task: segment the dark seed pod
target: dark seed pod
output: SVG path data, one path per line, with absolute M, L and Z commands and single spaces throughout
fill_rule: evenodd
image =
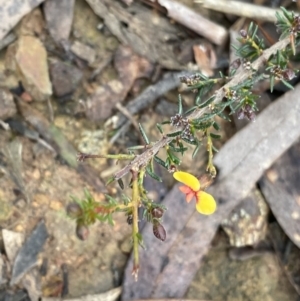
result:
M 153 208 L 151 212 L 152 216 L 152 217 L 156 218 L 160 218 L 163 216 L 164 210 L 162 208 L 156 207 L 158 208 Z
M 124 190 L 124 184 L 122 180 L 123 179 L 118 179 L 118 183 L 121 189 Z
M 161 224 L 157 222 L 158 223 L 153 224 L 153 233 L 155 237 L 162 241 L 165 241 L 166 237 L 166 233 L 165 229 L 162 224 Z
M 75 219 L 79 217 L 81 214 L 82 216 L 82 209 L 78 203 L 74 202 L 68 204 L 66 209 L 67 215 L 71 218 Z
M 83 241 L 87 239 L 89 235 L 89 230 L 87 226 L 81 224 L 77 224 L 76 229 L 76 234 L 77 238 Z
M 131 225 L 133 222 L 133 217 L 131 213 L 129 216 L 128 214 L 127 221 L 128 225 Z

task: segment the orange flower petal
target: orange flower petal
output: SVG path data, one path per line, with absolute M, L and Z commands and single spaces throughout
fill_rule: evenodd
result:
M 173 177 L 178 181 L 184 184 L 189 187 L 194 191 L 196 192 L 200 190 L 200 183 L 198 179 L 190 173 L 179 171 L 173 173 Z
M 192 191 L 190 187 L 186 186 L 180 186 L 179 189 L 182 193 L 187 194 L 191 192 Z
M 203 191 L 199 191 L 196 196 L 196 210 L 200 213 L 205 215 L 209 215 L 215 212 L 216 208 L 217 207 L 216 202 L 212 195 L 209 194 Z
M 189 203 L 195 196 L 196 198 L 196 193 L 192 191 L 190 193 L 186 194 L 186 202 Z
M 179 189 L 182 192 L 186 195 L 186 200 L 188 203 L 194 198 L 192 197 L 196 197 L 196 194 L 190 187 L 186 186 L 180 186 Z

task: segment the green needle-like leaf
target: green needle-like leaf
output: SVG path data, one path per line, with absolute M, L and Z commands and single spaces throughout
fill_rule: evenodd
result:
M 221 139 L 221 135 L 213 134 L 215 133 L 210 133 L 210 136 L 214 139 Z
M 111 177 L 110 177 L 106 183 L 106 187 L 107 186 L 113 182 L 115 181 L 115 177 L 113 176 Z
M 163 134 L 163 132 L 161 124 L 157 123 L 156 126 L 160 133 Z
M 164 161 L 160 158 L 156 156 L 154 156 L 154 160 L 159 164 L 165 168 L 167 169 L 168 167 L 165 161 Z
M 287 87 L 292 90 L 295 88 L 291 85 L 291 84 L 286 81 L 282 79 L 281 82 Z
M 176 137 L 182 134 L 182 133 L 181 129 L 180 131 L 178 131 L 170 133 L 167 134 L 167 137 Z
M 151 170 L 148 165 L 146 168 L 147 175 L 148 174 L 150 176 L 154 179 L 158 181 L 158 182 L 162 182 L 162 179 L 157 175 L 153 172 Z
M 142 126 L 139 122 L 139 129 L 142 135 L 143 139 L 147 145 L 150 143 L 150 142 L 143 128 L 142 127 Z
M 197 154 L 201 146 L 201 143 L 200 145 L 199 140 L 193 152 L 192 157 L 192 158 L 196 158 L 195 157 Z

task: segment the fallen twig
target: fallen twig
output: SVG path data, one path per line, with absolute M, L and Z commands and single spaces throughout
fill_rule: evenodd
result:
M 203 7 L 221 12 L 249 18 L 263 21 L 276 22 L 276 12 L 279 12 L 279 10 L 262 6 L 247 3 L 238 1 L 224 0 L 195 0 L 195 3 L 199 3 Z
M 160 97 L 169 91 L 176 88 L 180 85 L 180 77 L 192 73 L 188 72 L 170 72 L 166 73 L 160 81 L 146 88 L 142 93 L 129 103 L 126 107 L 127 111 L 134 115 L 147 108 Z M 115 124 L 115 128 L 121 127 L 126 121 L 126 117 L 120 114 Z M 116 117 L 113 117 L 106 122 L 107 125 L 114 124 L 113 120 Z
M 226 29 L 224 27 L 217 24 L 205 18 L 201 15 L 188 7 L 176 1 L 172 0 L 158 0 L 158 3 L 162 6 L 166 8 L 168 12 L 168 16 L 170 17 L 179 23 L 192 30 L 200 35 L 206 38 L 213 43 L 217 45 L 222 45 L 227 37 L 228 34 Z

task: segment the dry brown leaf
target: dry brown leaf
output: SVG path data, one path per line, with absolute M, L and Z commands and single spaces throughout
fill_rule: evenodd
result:
M 215 68 L 217 59 L 214 51 L 211 45 L 199 44 L 201 45 L 194 45 L 193 47 L 194 57 L 197 64 L 201 72 L 202 73 L 208 77 L 213 76 L 214 72 L 213 69 Z

